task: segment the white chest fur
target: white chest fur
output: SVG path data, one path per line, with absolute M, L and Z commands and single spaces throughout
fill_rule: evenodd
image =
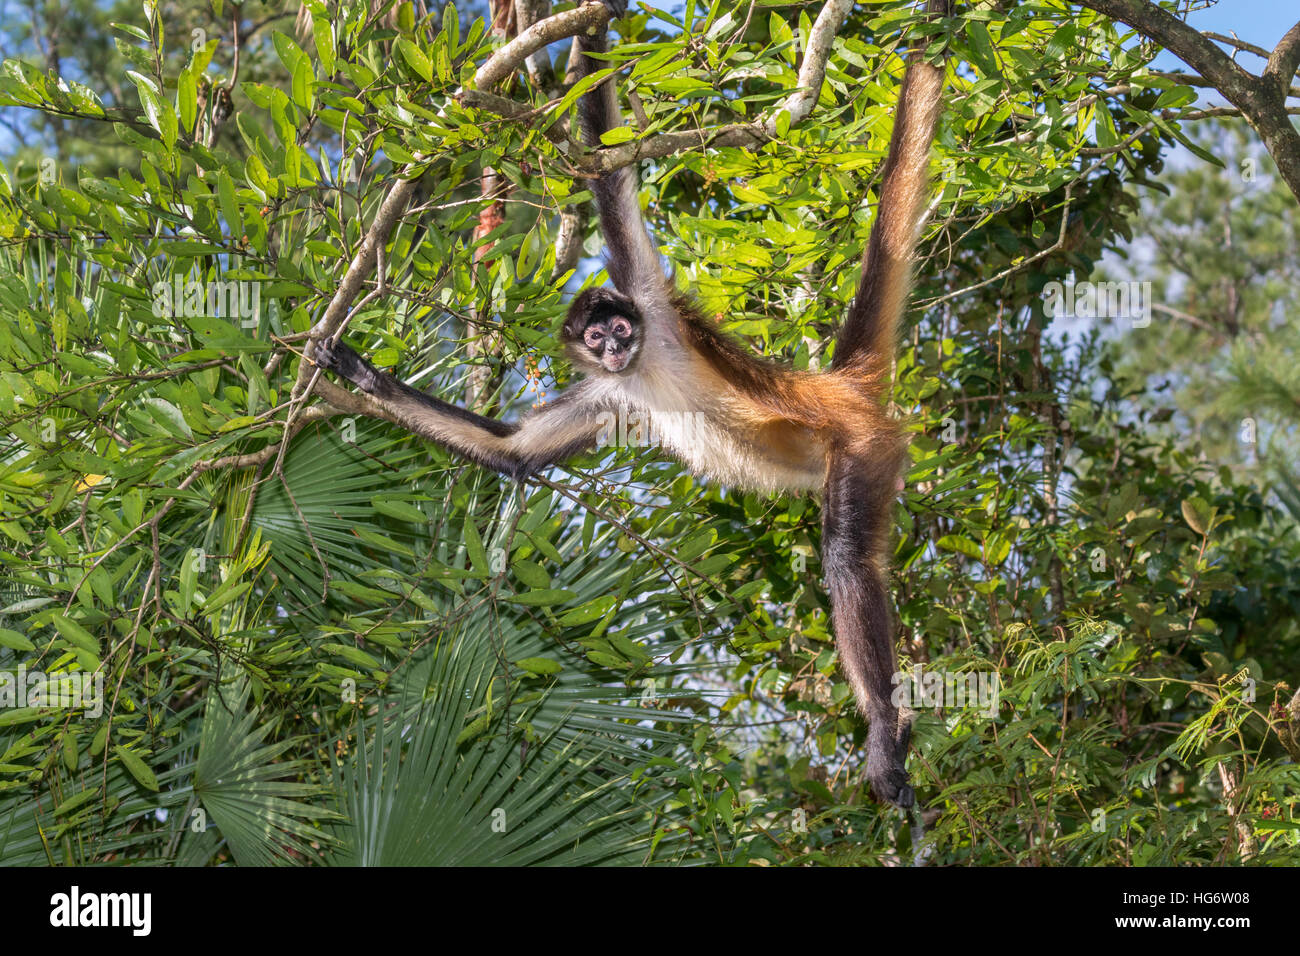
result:
M 657 447 L 683 464 L 693 475 L 731 487 L 765 492 L 820 490 L 823 479 L 824 458 L 812 447 L 807 462 L 779 461 L 767 453 L 734 423 L 745 420 L 740 412 L 743 400 L 732 384 L 724 381 L 689 352 L 673 344 L 647 343 L 632 374 L 603 378 L 596 386 L 600 405 L 616 416 L 616 430 L 606 431 L 605 436 L 634 447 Z

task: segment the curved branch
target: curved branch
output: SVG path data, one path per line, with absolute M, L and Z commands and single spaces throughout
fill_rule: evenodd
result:
M 311 359 L 315 340 L 334 335 L 342 324 L 353 301 L 359 293 L 366 278 L 373 272 L 380 247 L 385 244 L 392 230 L 407 208 L 416 185 L 424 170 L 417 166 L 408 166 L 402 170 L 397 181 L 384 199 L 326 310 L 312 328 L 303 357 Z M 494 86 L 520 67 L 529 56 L 555 40 L 599 27 L 609 20 L 609 10 L 601 2 L 587 2 L 575 8 L 537 22 L 494 53 L 475 75 L 473 85 L 481 90 Z M 293 392 L 294 398 L 305 398 L 311 387 L 314 366 L 305 361 L 300 363 Z
M 610 15 L 608 9 L 602 3 L 593 1 L 538 21 L 495 52 L 475 74 L 471 84 L 478 89 L 485 89 L 496 85 L 522 66 L 529 56 L 553 42 L 597 28 L 608 22 Z
M 543 48 L 530 54 L 524 60 L 524 67 L 533 85 L 541 90 L 552 86 L 554 79 L 554 71 L 549 57 Z M 536 23 L 549 17 L 552 13 L 550 0 L 514 0 L 515 21 L 520 29 L 525 31 Z
M 1126 24 L 1180 58 L 1205 79 L 1235 106 L 1260 137 L 1277 166 L 1279 174 L 1295 196 L 1300 199 L 1300 135 L 1287 114 L 1286 99 L 1291 77 L 1300 65 L 1300 24 L 1292 28 L 1269 56 L 1268 65 L 1263 76 L 1255 76 L 1236 63 L 1210 37 L 1199 32 L 1168 11 L 1146 0 L 1072 0 L 1077 4 Z
M 645 159 L 662 158 L 685 150 L 710 146 L 730 146 L 754 148 L 769 140 L 774 134 L 768 132 L 768 124 L 765 120 L 752 123 L 739 123 L 694 130 L 666 132 L 600 150 L 577 162 L 579 166 L 597 174 L 606 173 Z
M 789 114 L 791 126 L 796 125 L 810 114 L 820 95 L 833 42 L 853 6 L 853 0 L 829 0 L 820 12 L 809 34 L 806 51 L 798 73 L 798 88 L 781 102 L 761 125 L 767 136 L 777 135 L 777 119 L 782 111 Z M 947 3 L 932 1 L 926 5 L 928 13 L 942 15 L 951 13 Z
M 1251 85 L 1254 77 L 1230 58 L 1215 42 L 1166 10 L 1144 0 L 1074 0 L 1079 4 L 1127 25 L 1153 40 L 1180 58 L 1235 103 L 1234 94 L 1241 97 Z
M 370 227 L 359 246 L 333 298 L 323 314 L 310 331 L 310 338 L 314 339 L 333 334 L 341 324 L 352 301 L 360 291 L 365 280 L 373 270 L 381 247 L 406 208 L 419 178 L 418 174 L 397 181 L 384 199 Z M 411 168 L 402 173 L 412 173 Z
M 820 12 L 810 32 L 804 57 L 798 73 L 798 88 L 788 96 L 763 124 L 769 135 L 776 135 L 777 118 L 782 110 L 789 114 L 791 125 L 796 125 L 810 114 L 819 97 L 834 39 L 853 6 L 853 0 L 828 0 Z
M 1267 58 L 1267 64 L 1263 74 L 1264 81 L 1274 84 L 1282 91 L 1287 90 L 1300 67 L 1300 21 L 1290 28 Z

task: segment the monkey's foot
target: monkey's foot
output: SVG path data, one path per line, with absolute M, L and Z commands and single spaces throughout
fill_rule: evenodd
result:
M 915 792 L 909 784 L 905 763 L 910 740 L 911 726 L 910 714 L 903 713 L 895 721 L 873 720 L 868 733 L 868 749 L 867 776 L 872 791 L 878 800 L 903 808 L 909 808 L 915 803 Z
M 341 377 L 350 381 L 367 391 L 372 384 L 373 370 L 366 361 L 348 346 L 340 342 L 332 345 L 327 338 L 316 341 L 312 355 L 312 359 L 319 367 L 334 372 Z
M 869 758 L 867 776 L 872 792 L 878 800 L 906 809 L 911 807 L 915 802 L 915 794 L 913 788 L 909 785 L 907 772 L 902 766 L 896 764 L 892 766 L 873 761 Z

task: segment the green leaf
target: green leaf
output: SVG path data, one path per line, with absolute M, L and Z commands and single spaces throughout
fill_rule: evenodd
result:
M 385 670 L 384 665 L 376 658 L 361 649 L 348 645 L 333 643 L 322 645 L 322 649 L 338 655 L 351 663 L 369 670 L 381 671 Z
M 538 676 L 547 676 L 559 673 L 562 669 L 561 664 L 549 658 L 537 657 L 530 657 L 517 660 L 513 663 L 520 668 Z
M 630 662 L 606 652 L 593 650 L 589 650 L 586 655 L 589 660 L 601 666 L 616 669 L 627 669 L 632 666 Z
M 516 559 L 512 565 L 512 570 L 517 578 L 524 584 L 531 588 L 546 589 L 551 587 L 551 577 L 541 565 L 531 561 L 520 559 Z
M 601 134 L 601 141 L 604 145 L 611 146 L 630 141 L 636 138 L 637 134 L 635 129 L 627 125 L 616 127 Z
M 334 73 L 335 65 L 335 41 L 333 24 L 327 15 L 313 15 L 312 24 L 314 40 L 318 55 L 326 76 L 330 76 Z
M 397 43 L 405 61 L 412 69 L 416 73 L 426 81 L 432 82 L 433 70 L 431 61 L 414 43 L 405 37 L 397 37 Z
M 8 647 L 14 650 L 27 652 L 35 650 L 34 644 L 21 634 L 15 631 L 0 628 L 0 646 Z
M 985 539 L 985 546 L 984 560 L 991 566 L 997 566 L 1003 563 L 1010 554 L 1011 542 L 1002 535 L 994 534 Z
M 995 77 L 1000 75 L 992 42 L 989 32 L 985 24 L 976 20 L 965 21 L 965 30 L 966 36 L 970 43 L 972 58 L 984 76 L 989 77 Z
M 140 785 L 151 791 L 159 791 L 159 786 L 155 774 L 140 756 L 123 746 L 115 745 L 113 749 L 115 753 L 131 775 Z
M 472 518 L 467 517 L 463 527 L 463 537 L 472 569 L 485 574 L 491 573 L 491 569 L 482 540 Z
M 1187 524 L 1198 534 L 1203 535 L 1208 531 L 1215 512 L 1200 496 L 1193 496 L 1180 502 L 1182 515 Z
M 65 815 L 88 803 L 98 795 L 99 791 L 94 787 L 88 787 L 63 801 L 54 809 L 55 816 Z
M 294 103 L 310 114 L 315 104 L 315 81 L 311 61 L 304 55 L 297 63 L 292 74 L 291 89 L 291 95 Z
M 132 24 L 121 22 L 112 22 L 108 25 L 113 29 L 126 34 L 143 42 L 150 43 L 150 36 L 141 28 Z
M 98 655 L 101 649 L 99 642 L 93 635 L 78 623 L 66 617 L 61 613 L 56 613 L 52 619 L 56 628 L 65 639 L 74 646 L 93 654 Z
M 194 130 L 197 119 L 197 84 L 194 76 L 189 68 L 185 68 L 179 74 L 177 83 L 178 107 L 181 127 L 189 134 Z
M 114 595 L 111 578 L 105 569 L 101 566 L 90 573 L 88 580 L 92 590 L 101 604 L 110 608 L 115 606 Z
M 506 597 L 505 600 L 518 604 L 529 606 L 547 606 L 566 603 L 577 597 L 576 592 L 565 589 L 539 589 L 520 594 Z
M 178 134 L 177 120 L 169 103 L 162 100 L 152 80 L 135 71 L 128 70 L 127 75 L 135 85 L 148 122 L 159 134 L 165 146 L 169 149 L 174 147 Z
M 982 559 L 982 551 L 977 543 L 962 535 L 945 535 L 936 542 L 937 547 L 960 553 L 977 560 Z
M 197 579 L 196 561 L 197 555 L 192 551 L 186 553 L 181 559 L 180 582 L 180 605 L 182 613 L 187 612 L 193 603 Z
M 378 512 L 398 519 L 423 525 L 429 521 L 428 516 L 417 507 L 407 501 L 387 496 L 375 496 L 371 498 L 371 503 Z
M 280 31 L 276 30 L 272 32 L 273 44 L 281 61 L 292 76 L 300 63 L 308 59 L 292 38 Z
M 561 626 L 576 626 L 593 622 L 605 616 L 619 601 L 616 595 L 603 595 L 567 612 L 558 619 Z

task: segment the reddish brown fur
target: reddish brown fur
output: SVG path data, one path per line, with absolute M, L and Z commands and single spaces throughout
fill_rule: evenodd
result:
M 943 70 L 913 58 L 904 77 L 886 164 L 877 218 L 863 257 L 863 275 L 836 347 L 830 373 L 798 372 L 757 356 L 721 333 L 685 295 L 675 299 L 687 345 L 707 360 L 721 380 L 752 400 L 755 441 L 779 459 L 797 458 L 800 449 L 807 449 L 809 432 L 826 448 L 870 457 L 884 475 L 901 467 L 906 441 L 901 427 L 887 415 L 881 403 L 887 389 L 897 324 L 903 313 L 911 279 L 911 258 L 929 190 L 929 149 L 941 106 Z
M 648 291 L 654 310 L 643 318 L 670 333 L 652 343 L 661 362 L 640 378 L 612 379 L 597 373 L 514 426 L 491 420 L 424 394 L 365 362 L 344 346 L 317 342 L 318 361 L 370 392 L 390 419 L 483 464 L 521 478 L 592 445 L 600 432 L 594 415 L 601 401 L 627 395 L 652 408 L 657 396 L 667 394 L 665 413 L 705 408 L 712 417 L 708 443 L 692 445 L 678 432 L 674 452 L 701 475 L 734 479 L 740 487 L 808 489 L 821 484 L 823 495 L 822 558 L 840 659 L 862 712 L 869 718 L 866 773 L 877 796 L 906 807 L 914 801 L 904 765 L 910 726 L 890 700 L 896 666 L 885 565 L 892 505 L 904 457 L 904 433 L 884 409 L 896 328 L 908 294 L 910 260 L 929 185 L 929 151 L 939 107 L 943 73 L 913 53 L 902 87 L 876 218 L 864 257 L 863 275 L 827 373 L 798 372 L 754 355 L 721 333 L 686 297 L 676 297 L 676 319 L 664 315 L 660 265 L 640 215 L 633 169 L 625 168 L 598 178 L 593 185 L 610 254 L 609 271 L 619 293 L 590 290 L 577 299 L 563 336 L 571 342 L 600 302 L 641 322 L 634 300 Z M 604 84 L 582 98 L 583 123 L 591 144 L 620 122 L 612 85 Z M 606 47 L 603 33 L 579 41 L 585 51 L 599 53 Z M 931 13 L 948 13 L 949 0 L 928 0 Z M 624 380 L 601 398 L 597 389 Z
M 904 764 L 910 736 L 910 719 L 892 704 L 893 675 L 897 669 L 885 566 L 893 501 L 905 459 L 906 435 L 881 404 L 889 384 L 897 328 L 910 290 L 912 257 L 930 185 L 929 156 L 941 105 L 943 70 L 913 54 L 908 61 L 886 162 L 877 217 L 864 253 L 862 278 L 835 349 L 830 372 L 820 374 L 794 371 L 753 355 L 723 335 L 684 298 L 676 302 L 684 343 L 710 367 L 716 382 L 697 384 L 748 398 L 749 440 L 770 460 L 781 463 L 807 461 L 810 454 L 824 454 L 823 557 L 840 660 L 864 715 L 869 719 L 867 774 L 878 797 L 908 807 L 914 800 Z M 929 0 L 928 9 L 936 15 L 950 12 L 949 0 Z
M 684 295 L 675 301 L 688 346 L 707 360 L 721 382 L 730 385 L 753 402 L 750 425 L 755 429 L 754 442 L 773 452 L 774 457 L 790 460 L 806 457 L 811 434 L 822 446 L 878 455 L 893 461 L 904 442 L 902 428 L 887 414 L 880 401 L 888 384 L 888 361 L 883 355 L 874 362 L 866 360 L 850 369 L 825 373 L 796 371 L 752 353 L 720 331 Z

